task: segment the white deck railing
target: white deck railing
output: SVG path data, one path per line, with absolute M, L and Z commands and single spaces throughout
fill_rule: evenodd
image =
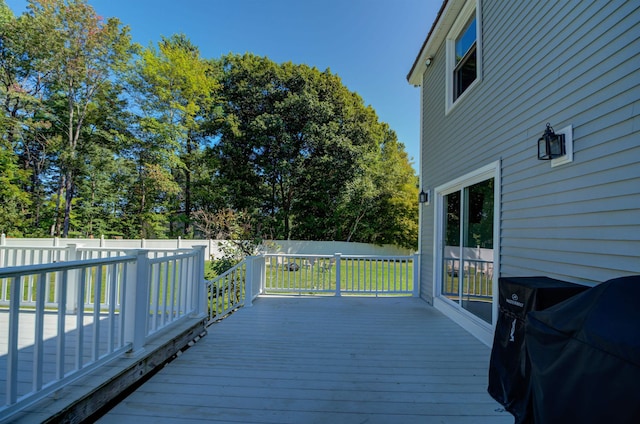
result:
M 253 300 L 260 294 L 332 294 L 338 296 L 345 294 L 362 295 L 418 295 L 417 275 L 417 255 L 387 257 L 377 256 L 310 255 L 268 254 L 249 257 L 219 276 L 206 282 L 208 305 L 208 323 L 213 322 L 241 306 L 250 306 Z
M 206 301 L 204 279 L 204 248 L 155 251 L 145 250 L 111 252 L 73 248 L 76 257 L 94 257 L 98 258 L 43 264 L 8 267 L 0 269 L 0 359 L 0 369 L 7 369 L 0 394 L 5 400 L 0 403 L 0 415 L 8 415 L 44 397 L 79 377 L 127 352 L 134 353 L 140 351 L 160 331 L 188 317 L 205 317 Z
M 463 259 L 463 266 L 460 268 L 460 259 L 448 257 L 444 257 L 444 273 L 442 287 L 442 294 L 455 299 L 461 295 L 465 298 L 475 298 L 479 300 L 491 300 L 493 297 L 493 261 L 482 260 L 478 259 Z M 462 274 L 459 270 L 462 269 Z
M 264 256 L 254 256 L 246 258 L 236 265 L 219 276 L 206 282 L 206 289 L 208 304 L 208 316 L 207 320 L 208 324 L 216 321 L 241 306 L 250 306 L 255 298 L 259 295 L 263 293 L 262 289 L 264 280 L 264 269 L 265 261 Z
M 250 257 L 210 282 L 204 280 L 204 247 L 192 249 L 139 250 L 92 248 L 71 245 L 64 248 L 44 248 L 6 247 L 1 250 L 4 268 L 0 268 L 0 336 L 0 358 L 0 369 L 7 369 L 4 384 L 0 388 L 0 396 L 6 399 L 0 403 L 0 414 L 7 416 L 44 397 L 90 371 L 128 352 L 139 352 L 160 331 L 187 317 L 204 317 L 211 323 L 241 306 L 250 306 L 258 294 L 302 294 L 418 295 L 417 256 L 284 255 L 266 255 Z M 37 262 L 53 259 L 57 262 L 25 265 L 30 260 Z
M 418 286 L 417 281 L 417 255 L 405 256 L 368 256 L 342 255 L 338 253 L 333 255 L 265 255 L 265 275 L 263 289 L 263 293 L 332 294 L 338 296 L 345 294 L 368 295 L 417 295 Z

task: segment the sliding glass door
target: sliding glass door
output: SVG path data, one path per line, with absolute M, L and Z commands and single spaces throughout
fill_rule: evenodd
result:
M 478 182 L 459 185 L 442 196 L 442 213 L 440 229 L 441 249 L 441 270 L 440 295 L 456 303 L 462 308 L 491 324 L 493 307 L 494 233 L 494 178 L 489 178 Z

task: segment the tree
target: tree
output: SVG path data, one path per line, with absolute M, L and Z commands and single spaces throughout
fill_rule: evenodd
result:
M 38 73 L 45 75 L 44 88 L 52 102 L 57 103 L 58 114 L 53 120 L 54 128 L 63 136 L 64 144 L 59 160 L 65 199 L 62 235 L 66 236 L 69 231 L 71 210 L 82 160 L 79 155 L 83 143 L 89 142 L 83 135 L 90 106 L 100 91 L 106 88 L 114 74 L 123 70 L 132 52 L 128 27 L 122 27 L 116 17 L 105 21 L 83 0 L 29 0 L 28 12 L 19 18 L 25 32 L 13 35 L 24 40 L 24 55 Z
M 357 166 L 357 155 L 366 149 L 371 140 L 349 137 L 350 106 L 358 101 L 354 95 L 345 89 L 337 76 L 307 66 L 288 63 L 277 65 L 268 59 L 247 54 L 243 56 L 230 55 L 223 58 L 223 97 L 226 122 L 221 131 L 221 137 L 215 151 L 220 163 L 220 176 L 226 188 L 227 200 L 232 207 L 259 210 L 264 218 L 263 224 L 279 237 L 286 238 L 298 236 L 313 238 L 319 234 L 309 231 L 311 227 L 320 230 L 327 221 L 315 223 L 310 227 L 304 224 L 302 209 L 306 208 L 308 217 L 327 218 L 321 214 L 335 204 L 339 191 L 352 176 Z
M 191 226 L 193 175 L 201 153 L 200 141 L 205 134 L 202 128 L 205 115 L 218 86 L 211 63 L 201 58 L 198 49 L 183 34 L 161 39 L 156 50 L 151 47 L 143 51 L 136 65 L 136 72 L 131 79 L 141 113 L 140 120 L 141 137 L 163 138 L 168 153 L 172 158 L 169 163 L 170 169 L 163 169 L 171 174 L 166 177 L 175 181 L 182 189 L 171 194 L 185 196 L 177 199 L 174 212 L 182 212 L 184 216 L 184 234 L 192 233 Z
M 200 210 L 194 211 L 195 226 L 206 238 L 218 240 L 218 247 L 223 255 L 219 258 L 212 258 L 211 269 L 215 275 L 220 275 L 241 261 L 245 257 L 257 254 L 265 245 L 265 240 L 259 235 L 259 231 L 254 224 L 254 218 L 246 211 L 235 211 L 229 208 L 224 208 L 214 212 Z
M 20 227 L 37 226 L 43 191 L 40 177 L 48 165 L 48 150 L 51 141 L 47 135 L 43 136 L 50 124 L 46 121 L 46 111 L 42 103 L 43 85 L 44 76 L 34 68 L 33 63 L 36 59 L 26 54 L 26 42 L 28 30 L 23 24 L 23 20 L 16 19 L 3 0 L 0 4 L 0 97 L 3 109 L 0 118 L 0 128 L 2 139 L 0 146 L 0 161 L 3 165 L 0 174 L 3 183 L 5 199 L 2 216 L 11 217 L 2 228 L 10 233 Z M 29 209 L 35 206 L 35 211 Z
M 3 140 L 0 140 L 0 182 L 0 199 L 4 199 L 0 203 L 0 233 L 12 235 L 21 235 L 29 233 L 28 222 L 23 218 L 30 203 L 27 193 L 21 190 L 21 185 L 27 178 L 26 171 L 20 169 L 15 162 L 15 156 L 11 154 L 11 150 L 5 145 Z
M 221 186 L 228 205 L 233 208 L 257 211 L 264 229 L 268 229 L 275 238 L 387 242 L 402 233 L 397 227 L 398 222 L 411 214 L 417 223 L 416 180 L 402 145 L 386 124 L 380 122 L 374 110 L 365 105 L 361 97 L 345 88 L 339 77 L 327 70 L 323 72 L 305 65 L 275 64 L 267 58 L 246 54 L 223 56 L 222 96 L 225 121 L 220 130 L 220 140 L 211 153 L 218 163 L 217 185 Z M 403 237 L 402 244 L 417 244 L 417 224 L 409 227 L 409 232 L 416 236 Z M 395 217 L 379 213 L 397 213 L 400 206 L 408 206 L 408 211 Z M 375 229 L 374 223 L 383 225 Z
M 412 245 L 417 237 L 416 178 L 396 135 L 357 94 L 348 90 L 337 75 L 304 65 L 288 63 L 277 64 L 265 57 L 229 54 L 218 60 L 203 60 L 198 49 L 183 35 L 173 35 L 146 49 L 131 44 L 127 29 L 116 19 L 102 20 L 84 0 L 29 0 L 28 12 L 16 18 L 0 0 L 0 166 L 0 195 L 6 199 L 0 207 L 2 229 L 17 234 L 95 235 L 102 233 L 144 238 L 194 234 L 191 225 L 196 210 L 216 216 L 232 210 L 235 218 L 249 222 L 257 234 L 286 239 L 341 240 Z

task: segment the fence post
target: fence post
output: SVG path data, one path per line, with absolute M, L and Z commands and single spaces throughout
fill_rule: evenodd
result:
M 336 296 L 341 296 L 341 253 L 335 253 L 334 258 L 335 258 L 336 274 Z
M 414 253 L 413 258 L 413 297 L 420 297 L 420 257 L 419 253 Z
M 146 335 L 147 319 L 149 312 L 149 263 L 147 250 L 138 250 L 126 253 L 136 255 L 136 260 L 134 265 L 129 264 L 126 277 L 125 298 L 124 335 L 125 343 L 131 343 L 131 350 L 127 353 L 131 356 L 136 356 L 144 351 L 144 347 Z
M 3 234 L 0 234 L 0 246 L 5 246 L 6 244 L 6 237 L 5 233 L 1 233 Z
M 252 307 L 253 295 L 253 283 L 255 272 L 254 261 L 255 257 L 253 256 L 246 257 L 245 282 L 245 294 L 244 307 Z
M 80 280 L 80 272 L 84 272 L 84 270 L 73 269 L 68 271 L 67 284 L 66 313 L 69 314 L 74 314 L 78 312 L 78 308 L 85 306 L 83 305 L 78 305 L 78 295 Z M 66 247 L 66 261 L 68 262 L 80 260 L 80 253 L 78 250 L 79 245 L 75 244 L 68 244 Z

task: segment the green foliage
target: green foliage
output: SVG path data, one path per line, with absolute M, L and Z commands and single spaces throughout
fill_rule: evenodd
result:
M 183 35 L 175 35 L 169 38 L 163 38 L 156 49 L 152 47 L 143 50 L 134 67 L 135 71 L 128 80 L 132 89 L 136 94 L 137 104 L 141 112 L 138 118 L 139 138 L 148 140 L 153 146 L 148 146 L 143 150 L 153 149 L 158 154 L 154 157 L 138 158 L 146 170 L 156 169 L 154 175 L 162 179 L 161 187 L 166 188 L 166 207 L 169 214 L 169 219 L 179 217 L 183 224 L 183 235 L 191 234 L 191 215 L 193 207 L 193 176 L 201 154 L 200 141 L 204 139 L 206 118 L 218 85 L 211 63 L 202 59 L 197 48 Z
M 83 164 L 92 159 L 86 156 L 87 146 L 93 142 L 92 132 L 87 128 L 89 115 L 98 96 L 113 86 L 110 82 L 128 61 L 131 53 L 128 28 L 121 28 L 118 19 L 102 20 L 84 0 L 29 0 L 28 12 L 13 20 L 2 19 L 6 24 L 2 26 L 3 56 L 8 62 L 2 73 L 5 114 L 9 121 L 5 138 L 33 174 L 32 186 L 26 188 L 36 200 L 32 204 L 39 209 L 46 193 L 41 184 L 46 180 L 58 180 L 57 192 L 64 195 L 64 207 L 62 235 L 67 235 L 70 229 L 72 208 L 76 194 L 78 181 L 84 176 Z M 38 223 L 40 210 L 31 211 Z
M 215 275 L 220 275 L 237 264 L 246 257 L 258 254 L 269 243 L 259 234 L 259 230 L 255 226 L 254 220 L 247 211 L 236 211 L 227 207 L 216 212 L 201 210 L 194 212 L 195 225 L 206 238 L 219 240 L 218 249 L 221 255 L 211 258 L 210 267 Z
M 19 169 L 15 161 L 15 156 L 4 146 L 0 144 L 0 199 L 4 199 L 0 204 L 0 232 L 12 236 L 19 236 L 29 232 L 27 225 L 29 223 L 21 218 L 30 204 L 30 200 L 27 194 L 20 189 L 21 184 L 27 180 L 28 175 L 26 171 Z
M 144 237 L 211 236 L 203 221 L 207 213 L 219 220 L 216 234 L 225 236 L 224 261 L 216 265 L 219 272 L 261 247 L 263 239 L 341 240 L 393 244 L 414 248 L 417 244 L 417 181 L 404 149 L 395 134 L 357 94 L 348 90 L 337 75 L 304 65 L 276 63 L 265 57 L 229 54 L 217 60 L 201 58 L 199 49 L 181 34 L 163 38 L 146 49 L 131 43 L 129 32 L 116 18 L 102 19 L 85 0 L 28 0 L 28 11 L 17 18 L 0 0 L 0 198 L 0 230 L 12 235 L 56 235 Z
M 417 199 L 416 180 L 401 143 L 387 125 L 380 122 L 372 108 L 365 106 L 361 98 L 344 87 L 339 78 L 328 70 L 323 72 L 305 65 L 275 64 L 267 58 L 247 54 L 225 56 L 222 60 L 223 71 L 222 91 L 225 120 L 220 129 L 220 141 L 210 152 L 220 165 L 218 183 L 223 188 L 228 205 L 238 209 L 246 208 L 259 211 L 260 226 L 276 238 L 289 239 L 344 240 L 398 244 L 413 247 L 417 246 Z M 411 215 L 416 223 L 407 230 L 403 227 Z M 407 213 L 399 210 L 408 206 Z

